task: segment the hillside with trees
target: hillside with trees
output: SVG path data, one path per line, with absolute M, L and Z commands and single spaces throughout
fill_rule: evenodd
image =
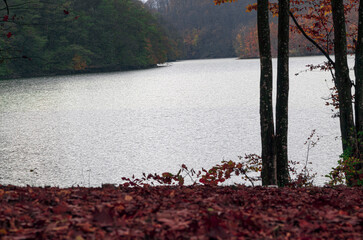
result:
M 140 1 L 132 0 L 74 1 L 51 1 L 37 0 L 33 1 L 16 0 L 8 2 L 8 9 L 5 1 L 1 1 L 0 8 L 2 16 L 0 29 L 2 36 L 0 40 L 0 78 L 34 76 L 51 74 L 134 69 L 150 67 L 168 60 L 168 56 L 172 51 L 171 43 L 158 23 L 156 18 L 148 11 Z
M 159 16 L 161 24 L 172 33 L 174 40 L 178 34 L 179 40 L 174 42 L 179 43 L 179 48 L 181 52 L 180 58 L 185 59 L 220 58 L 228 57 L 253 58 L 258 57 L 257 31 L 256 12 L 251 10 L 254 1 L 235 1 L 234 4 L 225 4 L 217 6 L 210 0 L 148 0 L 145 5 Z M 299 31 L 291 21 L 290 26 L 290 35 L 289 52 L 290 56 L 298 56 L 315 55 L 320 53 Z M 277 52 L 278 14 L 271 12 L 270 17 L 271 41 L 271 50 L 273 58 L 277 56 Z M 301 3 L 296 13 L 300 16 L 305 16 L 311 7 L 314 7 L 315 2 Z M 300 24 L 306 28 L 314 28 L 314 23 L 314 19 L 310 19 L 302 17 L 298 19 Z M 357 18 L 356 12 L 351 12 L 350 17 L 352 22 L 356 22 Z M 328 39 L 321 39 L 326 43 L 332 40 L 332 35 L 323 33 Z M 314 29 L 312 29 L 308 34 L 314 34 Z M 352 25 L 349 21 L 347 24 Z
M 215 6 L 212 0 L 200 0 L 196 1 L 192 0 L 149 0 L 145 4 L 160 16 L 162 24 L 167 28 L 178 33 L 181 39 L 181 44 L 180 48 L 182 53 L 182 58 L 187 59 L 216 58 L 233 57 L 237 56 L 234 47 L 234 39 L 240 28 L 254 23 L 255 19 L 255 13 L 245 13 L 245 6 L 252 1 L 239 1 L 232 5 Z

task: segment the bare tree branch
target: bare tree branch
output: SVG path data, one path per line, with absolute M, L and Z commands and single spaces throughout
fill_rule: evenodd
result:
M 7 12 L 7 16 L 8 15 L 10 14 L 9 10 L 9 6 L 8 5 L 7 0 L 3 0 L 3 1 L 5 4 Z
M 10 10 L 13 9 L 21 9 L 19 8 L 18 7 L 26 5 L 35 4 L 37 4 L 37 2 L 33 1 L 35 2 L 28 2 L 12 5 L 9 6 L 7 3 L 7 0 L 3 0 L 6 6 L 7 7 L 1 8 L 0 9 L 1 10 L 7 10 L 7 14 L 9 15 Z M 27 7 L 26 9 L 28 9 Z
M 307 35 L 303 28 L 301 26 L 297 21 L 295 17 L 291 11 L 289 11 L 289 13 L 292 19 L 297 27 L 307 40 L 308 40 L 316 47 L 321 51 L 328 60 L 330 64 L 334 67 L 335 67 L 335 62 L 331 59 L 329 55 L 317 42 Z

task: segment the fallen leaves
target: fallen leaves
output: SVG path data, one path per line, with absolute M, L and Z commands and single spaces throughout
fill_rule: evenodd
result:
M 9 186 L 0 186 L 0 239 L 7 239 L 78 239 L 161 239 L 262 239 L 363 239 L 363 188 L 272 188 L 235 186 L 231 187 L 201 186 L 147 187 L 127 188 L 123 187 L 85 188 L 71 188 L 67 189 L 51 188 L 25 188 Z
M 124 201 L 130 201 L 134 198 L 132 196 L 128 195 L 126 195 L 124 199 L 126 200 Z

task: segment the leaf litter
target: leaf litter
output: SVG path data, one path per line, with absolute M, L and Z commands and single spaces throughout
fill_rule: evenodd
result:
M 363 239 L 363 188 L 332 187 L 288 188 L 277 188 L 234 186 L 207 186 L 196 185 L 192 186 L 118 187 L 90 188 L 75 187 L 66 189 L 51 187 L 40 188 L 30 187 L 0 186 L 0 239 L 146 239 Z

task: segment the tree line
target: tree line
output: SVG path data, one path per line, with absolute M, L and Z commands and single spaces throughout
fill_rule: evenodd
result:
M 211 0 L 148 0 L 145 5 L 159 16 L 160 22 L 167 30 L 172 32 L 173 37 L 178 45 L 180 53 L 179 58 L 186 59 L 213 58 L 231 57 L 246 58 L 253 58 L 258 57 L 257 30 L 257 25 L 256 12 L 252 11 L 246 13 L 248 5 L 252 6 L 254 1 L 235 1 L 233 5 L 227 5 L 215 6 L 211 4 Z M 301 35 L 292 25 L 289 44 L 289 52 L 291 56 L 314 55 L 321 53 L 314 48 L 313 44 Z M 278 45 L 277 41 L 278 23 L 278 13 L 271 13 L 269 18 L 271 34 L 271 46 L 272 56 L 276 58 Z M 313 25 L 313 19 L 301 18 L 299 20 L 301 24 L 308 27 Z M 305 13 L 309 10 L 304 9 L 300 9 L 299 14 Z M 300 5 L 308 6 L 310 4 L 304 3 Z
M 80 0 L 70 1 L 64 0 L 56 1 L 36 0 L 32 1 L 16 0 L 2 0 L 0 7 L 1 14 L 0 23 L 0 68 L 0 78 L 30 76 L 63 73 L 71 73 L 89 71 L 104 71 L 143 68 L 149 67 L 166 61 L 175 53 L 172 41 L 167 36 L 155 16 L 138 0 L 94 0 L 84 1 Z
M 237 56 L 234 47 L 234 37 L 239 28 L 245 25 L 248 25 L 255 20 L 255 13 L 248 14 L 244 14 L 246 3 L 251 3 L 252 0 L 237 2 L 235 6 L 225 5 L 219 7 L 215 6 L 211 0 L 149 0 L 145 3 L 153 12 L 159 16 L 161 24 L 168 30 L 173 32 L 174 36 L 178 36 L 179 40 L 180 58 L 185 59 L 220 58 Z

